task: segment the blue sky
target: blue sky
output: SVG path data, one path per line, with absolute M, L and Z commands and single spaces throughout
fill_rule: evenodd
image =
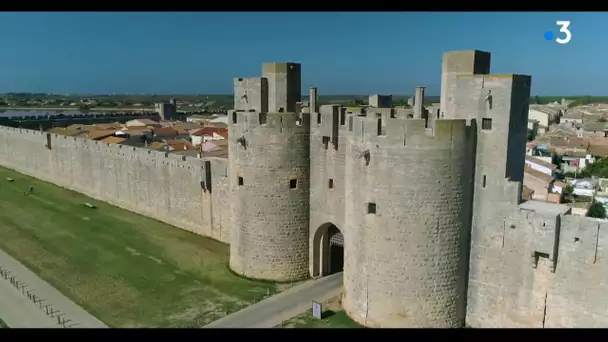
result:
M 232 78 L 259 76 L 262 62 L 279 61 L 302 62 L 304 90 L 315 84 L 321 94 L 364 94 L 377 93 L 410 94 L 414 85 L 426 85 L 429 95 L 439 95 L 442 52 L 450 50 L 477 49 L 493 52 L 492 72 L 528 74 L 533 76 L 533 93 L 543 95 L 608 95 L 608 51 L 603 34 L 608 33 L 608 13 L 425 13 L 421 12 L 373 13 L 353 12 L 229 13 L 199 12 L 177 13 L 100 13 L 55 12 L 43 13 L 0 12 L 1 65 L 0 92 L 141 93 L 192 93 L 223 94 L 232 93 Z M 544 39 L 544 32 L 552 30 L 557 34 L 556 20 L 571 20 L 572 41 L 565 46 Z

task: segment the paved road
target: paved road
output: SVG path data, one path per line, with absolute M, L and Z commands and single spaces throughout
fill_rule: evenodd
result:
M 59 310 L 63 319 L 72 320 L 67 324 L 77 328 L 108 328 L 105 324 L 94 317 L 32 272 L 23 265 L 6 253 L 0 250 L 0 267 L 10 271 L 10 277 L 15 276 L 17 280 L 27 285 L 25 289 L 43 300 L 43 305 L 48 305 L 55 311 Z M 39 328 L 46 327 L 64 327 L 57 323 L 57 319 L 47 316 L 46 309 L 41 308 L 3 277 L 0 277 L 0 318 L 10 327 Z
M 311 280 L 268 298 L 251 306 L 206 325 L 204 328 L 273 328 L 311 308 L 313 300 L 321 302 L 325 301 L 340 295 L 342 290 L 343 278 L 342 273 L 338 273 L 315 280 Z
M 46 313 L 20 292 L 11 285 L 10 282 L 0 278 L 0 318 L 11 328 L 56 328 L 60 327 L 55 320 L 46 315 Z

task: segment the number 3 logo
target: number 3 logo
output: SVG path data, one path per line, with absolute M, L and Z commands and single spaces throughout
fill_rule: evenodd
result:
M 560 44 L 566 44 L 571 40 L 572 36 L 571 31 L 570 33 L 569 27 L 571 23 L 570 21 L 556 21 L 556 25 L 560 26 L 560 32 L 565 34 L 565 38 L 556 38 L 556 42 Z

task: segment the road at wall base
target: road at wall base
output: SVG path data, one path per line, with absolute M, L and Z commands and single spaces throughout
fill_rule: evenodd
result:
M 26 289 L 40 298 L 44 298 L 44 304 L 51 304 L 54 310 L 59 310 L 75 324 L 74 328 L 108 328 L 105 324 L 94 317 L 43 280 L 5 252 L 0 249 L 0 267 L 9 270 L 11 275 L 27 285 Z M 56 320 L 48 316 L 41 308 L 13 286 L 9 281 L 0 276 L 0 318 L 11 328 L 63 328 Z
M 19 291 L 14 288 L 9 281 L 0 278 L 0 316 L 6 325 L 11 328 L 59 328 L 60 326 L 41 309 Z
M 341 294 L 343 282 L 343 273 L 338 273 L 315 280 L 311 280 L 291 288 L 285 291 L 261 301 L 244 309 L 213 322 L 202 328 L 273 328 L 294 317 L 312 308 L 312 301 L 324 302 Z

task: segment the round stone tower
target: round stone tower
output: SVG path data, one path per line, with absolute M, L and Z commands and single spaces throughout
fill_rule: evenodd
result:
M 346 157 L 346 192 L 347 196 L 346 215 L 344 289 L 343 306 L 350 317 L 367 327 L 428 327 L 443 328 L 463 326 L 465 311 L 465 281 L 467 274 L 470 204 L 472 194 L 471 151 L 465 120 L 437 120 L 434 127 L 425 128 L 425 120 L 372 117 L 353 117 L 354 126 L 343 132 L 347 136 Z
M 299 280 L 308 277 L 309 187 L 309 166 L 310 119 L 308 114 L 282 113 L 233 112 L 229 114 L 229 154 L 229 180 L 231 196 L 231 226 L 230 267 L 236 273 L 249 278 L 282 281 Z

